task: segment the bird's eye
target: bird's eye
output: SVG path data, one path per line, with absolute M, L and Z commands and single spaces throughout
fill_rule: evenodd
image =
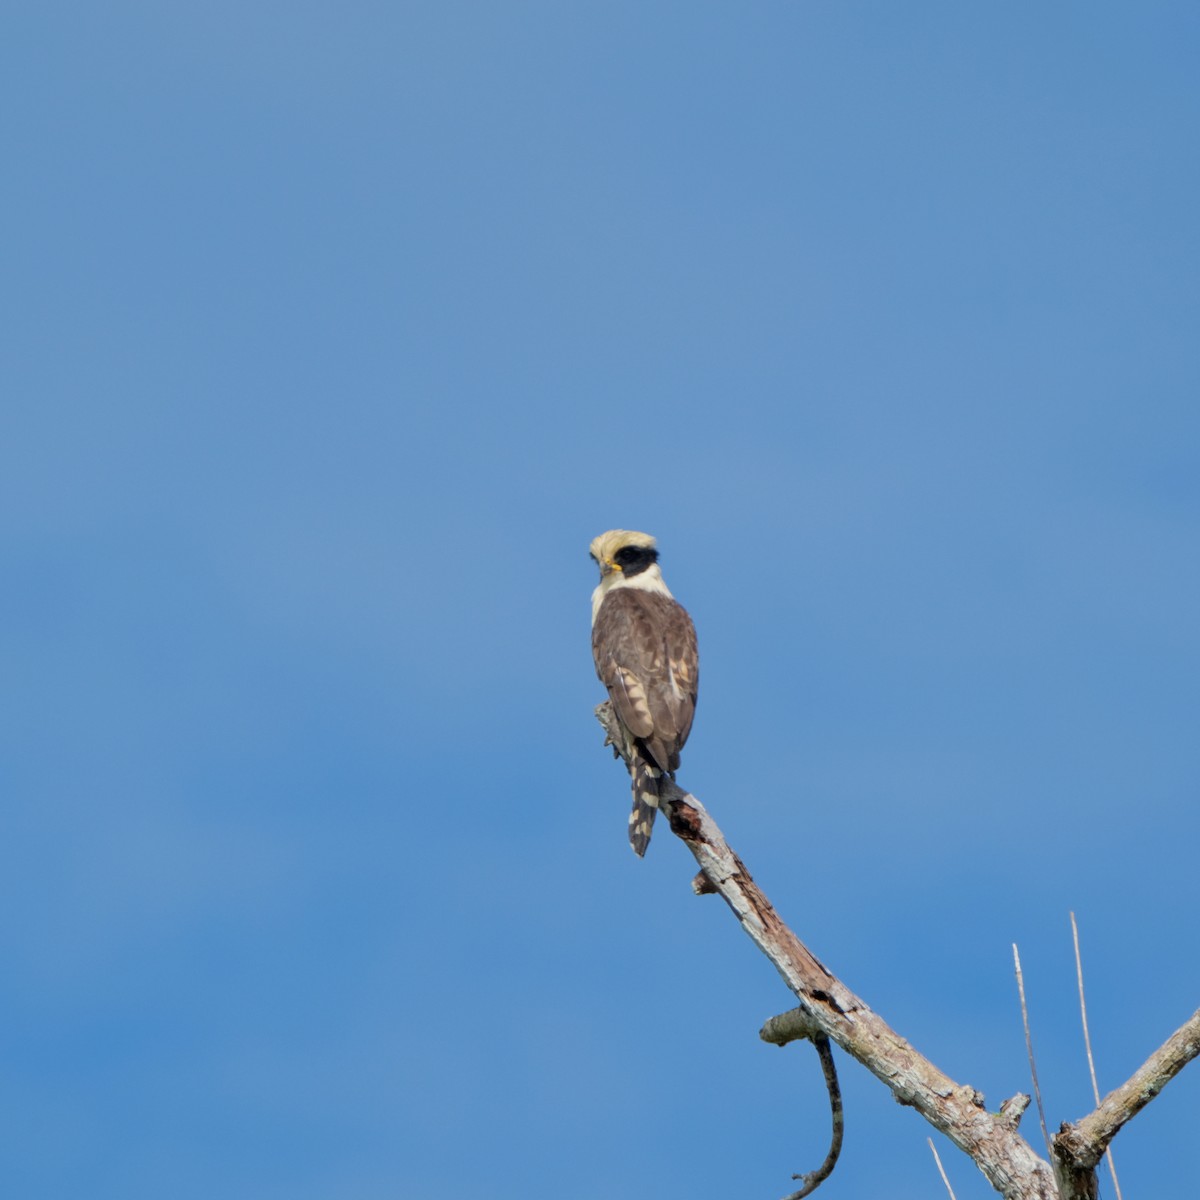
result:
M 598 565 L 598 561 L 594 553 L 589 552 L 589 557 L 592 561 Z

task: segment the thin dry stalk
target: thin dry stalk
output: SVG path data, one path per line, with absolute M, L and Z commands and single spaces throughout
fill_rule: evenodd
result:
M 927 1141 L 932 1152 L 940 1175 L 949 1195 L 950 1200 L 956 1200 L 955 1194 L 951 1186 L 936 1148 L 932 1139 L 927 1137 Z
M 1027 1051 L 1031 1072 L 1032 1084 L 1038 1110 L 1040 1124 L 1048 1154 L 1052 1156 L 1053 1152 L 1047 1128 L 1035 1061 L 1022 972 L 1017 944 L 1013 943 L 1013 948 L 1016 978 L 1018 986 L 1022 1018 Z
M 1099 1106 L 1101 1097 L 1099 1091 L 1091 1044 L 1085 997 L 1079 937 L 1075 914 L 1071 910 L 1070 917 L 1072 930 L 1082 1024 L 1087 1058 L 1095 1102 Z M 1113 1183 L 1116 1200 L 1123 1200 L 1115 1167 L 1111 1146 L 1106 1149 L 1105 1154 Z

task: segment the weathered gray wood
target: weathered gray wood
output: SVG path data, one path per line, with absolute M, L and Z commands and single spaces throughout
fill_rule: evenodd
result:
M 1055 1166 L 1040 1157 L 1017 1131 L 1017 1123 L 1029 1101 L 1024 1095 L 1005 1102 L 999 1115 L 987 1112 L 981 1093 L 955 1082 L 920 1054 L 852 992 L 810 952 L 783 921 L 727 842 L 715 822 L 695 797 L 665 780 L 660 803 L 674 833 L 690 848 L 701 870 L 692 886 L 698 894 L 718 893 L 800 1002 L 814 1029 L 827 1036 L 881 1080 L 901 1103 L 916 1108 L 928 1122 L 968 1154 L 996 1190 L 1008 1200 L 1094 1200 L 1098 1193 L 1095 1166 L 1113 1135 L 1200 1051 L 1200 1011 L 1183 1026 L 1129 1082 L 1109 1095 L 1091 1115 L 1063 1129 L 1054 1140 Z M 595 711 L 617 753 L 629 760 L 607 702 Z
M 1128 1081 L 1108 1094 L 1093 1112 L 1078 1122 L 1064 1124 L 1053 1140 L 1055 1156 L 1062 1165 L 1063 1200 L 1090 1200 L 1096 1193 L 1086 1176 L 1092 1173 L 1116 1133 L 1143 1108 L 1190 1062 L 1200 1055 L 1200 1010 L 1197 1010 L 1134 1074 Z

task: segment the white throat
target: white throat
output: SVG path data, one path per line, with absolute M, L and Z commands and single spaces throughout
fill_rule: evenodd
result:
M 602 578 L 592 595 L 592 624 L 594 625 L 601 603 L 609 591 L 619 588 L 635 588 L 664 595 L 673 598 L 664 581 L 658 564 L 654 563 L 642 571 L 631 577 L 626 577 L 622 572 L 614 571 Z

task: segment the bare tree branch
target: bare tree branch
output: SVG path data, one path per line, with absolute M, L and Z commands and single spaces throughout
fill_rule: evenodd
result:
M 663 780 L 661 806 L 672 830 L 693 853 L 702 873 L 692 884 L 697 893 L 719 893 L 753 942 L 764 952 L 799 1001 L 815 1030 L 835 1042 L 885 1084 L 902 1104 L 912 1106 L 936 1129 L 966 1152 L 1005 1200 L 1094 1200 L 1098 1192 L 1094 1167 L 1114 1134 L 1200 1051 L 1200 1010 L 1128 1082 L 1105 1098 L 1095 1112 L 1074 1125 L 1064 1125 L 1053 1141 L 1054 1167 L 1035 1153 L 1015 1128 L 1029 1099 L 1019 1095 L 1004 1103 L 999 1114 L 988 1113 L 981 1093 L 955 1082 L 914 1049 L 838 979 L 806 948 L 783 922 L 700 802 L 670 781 Z M 618 755 L 625 742 L 607 701 L 595 711 Z
M 1064 1124 L 1053 1140 L 1056 1155 L 1071 1172 L 1092 1170 L 1117 1132 L 1156 1096 L 1186 1065 L 1200 1054 L 1200 1010 L 1197 1010 L 1138 1070 L 1127 1082 L 1108 1094 L 1093 1113 L 1075 1123 Z M 1075 1196 L 1089 1196 L 1095 1193 L 1064 1190 L 1064 1200 L 1074 1200 Z
M 1053 1173 L 1003 1117 L 986 1112 L 983 1095 L 954 1081 L 918 1053 L 812 955 L 780 918 L 702 805 L 691 795 L 664 779 L 661 802 L 672 829 L 690 849 L 710 885 L 724 899 L 748 935 L 770 960 L 822 1033 L 842 1047 L 893 1091 L 899 1101 L 917 1109 L 926 1120 L 972 1157 L 996 1190 L 1012 1200 L 1058 1200 Z M 609 706 L 602 704 L 596 712 L 616 748 L 624 743 Z

